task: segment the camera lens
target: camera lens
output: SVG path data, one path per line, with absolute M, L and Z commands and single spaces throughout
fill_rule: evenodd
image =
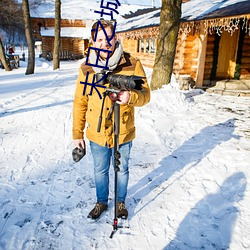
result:
M 117 101 L 118 96 L 117 93 L 113 92 L 112 92 L 108 94 L 110 95 L 109 96 L 110 100 L 114 102 Z

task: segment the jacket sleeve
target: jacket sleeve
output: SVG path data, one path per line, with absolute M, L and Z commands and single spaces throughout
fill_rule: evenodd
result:
M 150 89 L 148 85 L 146 75 L 140 61 L 138 60 L 137 59 L 134 75 L 143 77 L 144 84 L 142 86 L 142 90 L 138 90 L 134 89 L 130 91 L 130 98 L 128 102 L 128 105 L 140 107 L 146 104 L 150 101 Z
M 84 95 L 83 96 L 84 84 L 79 83 L 81 82 L 79 81 L 85 81 L 85 77 L 86 77 L 83 73 L 81 67 L 79 70 L 78 78 L 76 83 L 76 87 L 74 99 L 73 104 L 73 123 L 72 134 L 73 140 L 78 139 L 83 139 L 84 137 L 84 130 L 86 122 L 86 114 L 88 106 L 88 96 Z

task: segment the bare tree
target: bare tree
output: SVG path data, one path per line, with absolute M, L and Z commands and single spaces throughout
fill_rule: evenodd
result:
M 35 9 L 44 4 L 46 4 L 46 0 L 29 0 L 29 3 L 30 9 Z
M 22 25 L 23 21 L 23 18 L 21 4 L 16 0 L 0 0 L 0 20 L 1 20 L 0 24 L 0 28 L 2 29 L 6 32 L 10 34 L 11 33 L 16 33 L 21 31 L 23 27 Z
M 157 48 L 155 61 L 153 71 L 151 84 L 150 85 L 152 90 L 159 88 L 164 84 L 170 83 L 174 60 L 179 28 L 181 13 L 181 6 L 182 0 L 162 0 L 162 5 L 160 17 L 160 28 Z
M 33 74 L 34 73 L 35 63 L 35 54 L 34 43 L 32 35 L 31 23 L 30 18 L 29 1 L 27 0 L 22 0 L 22 4 L 24 21 L 25 31 L 26 39 L 28 47 L 28 63 L 25 75 Z
M 1 63 L 7 72 L 11 70 L 10 66 L 7 61 L 4 46 L 4 42 L 10 43 L 14 43 L 14 38 L 16 34 L 21 34 L 23 29 L 22 23 L 23 25 L 22 12 L 21 5 L 15 0 L 0 0 L 0 29 L 2 29 L 4 36 L 0 37 L 0 59 Z
M 53 70 L 60 68 L 59 47 L 60 49 L 60 37 L 61 19 L 61 0 L 55 0 L 55 26 L 54 41 L 53 58 Z

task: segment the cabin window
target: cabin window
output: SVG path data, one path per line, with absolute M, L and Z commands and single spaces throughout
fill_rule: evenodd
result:
M 138 41 L 137 52 L 140 53 L 144 53 L 144 39 L 139 39 Z
M 155 38 L 141 38 L 143 39 L 138 39 L 137 42 L 137 52 L 140 53 L 155 53 Z
M 150 41 L 150 53 L 155 53 L 155 38 L 150 39 L 151 43 Z

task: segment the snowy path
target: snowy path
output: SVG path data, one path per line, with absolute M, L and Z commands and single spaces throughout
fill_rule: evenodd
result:
M 183 93 L 176 90 L 174 86 L 167 86 L 162 90 L 153 92 L 151 101 L 147 106 L 137 109 L 137 137 L 134 142 L 131 159 L 130 178 L 127 204 L 129 212 L 129 221 L 130 229 L 119 229 L 113 239 L 108 238 L 113 227 L 106 222 L 113 222 L 113 174 L 111 170 L 110 197 L 109 211 L 98 222 L 88 223 L 86 216 L 95 202 L 95 194 L 91 155 L 87 146 L 87 154 L 80 163 L 74 164 L 71 159 L 72 142 L 71 137 L 71 111 L 78 63 L 64 63 L 60 71 L 53 71 L 41 64 L 36 75 L 25 77 L 16 70 L 11 75 L 0 71 L 0 155 L 0 249 L 14 250 L 19 249 L 129 249 L 234 249 L 250 249 L 250 239 L 248 234 L 250 230 L 249 192 L 250 162 L 250 99 L 203 94 L 198 91 Z

